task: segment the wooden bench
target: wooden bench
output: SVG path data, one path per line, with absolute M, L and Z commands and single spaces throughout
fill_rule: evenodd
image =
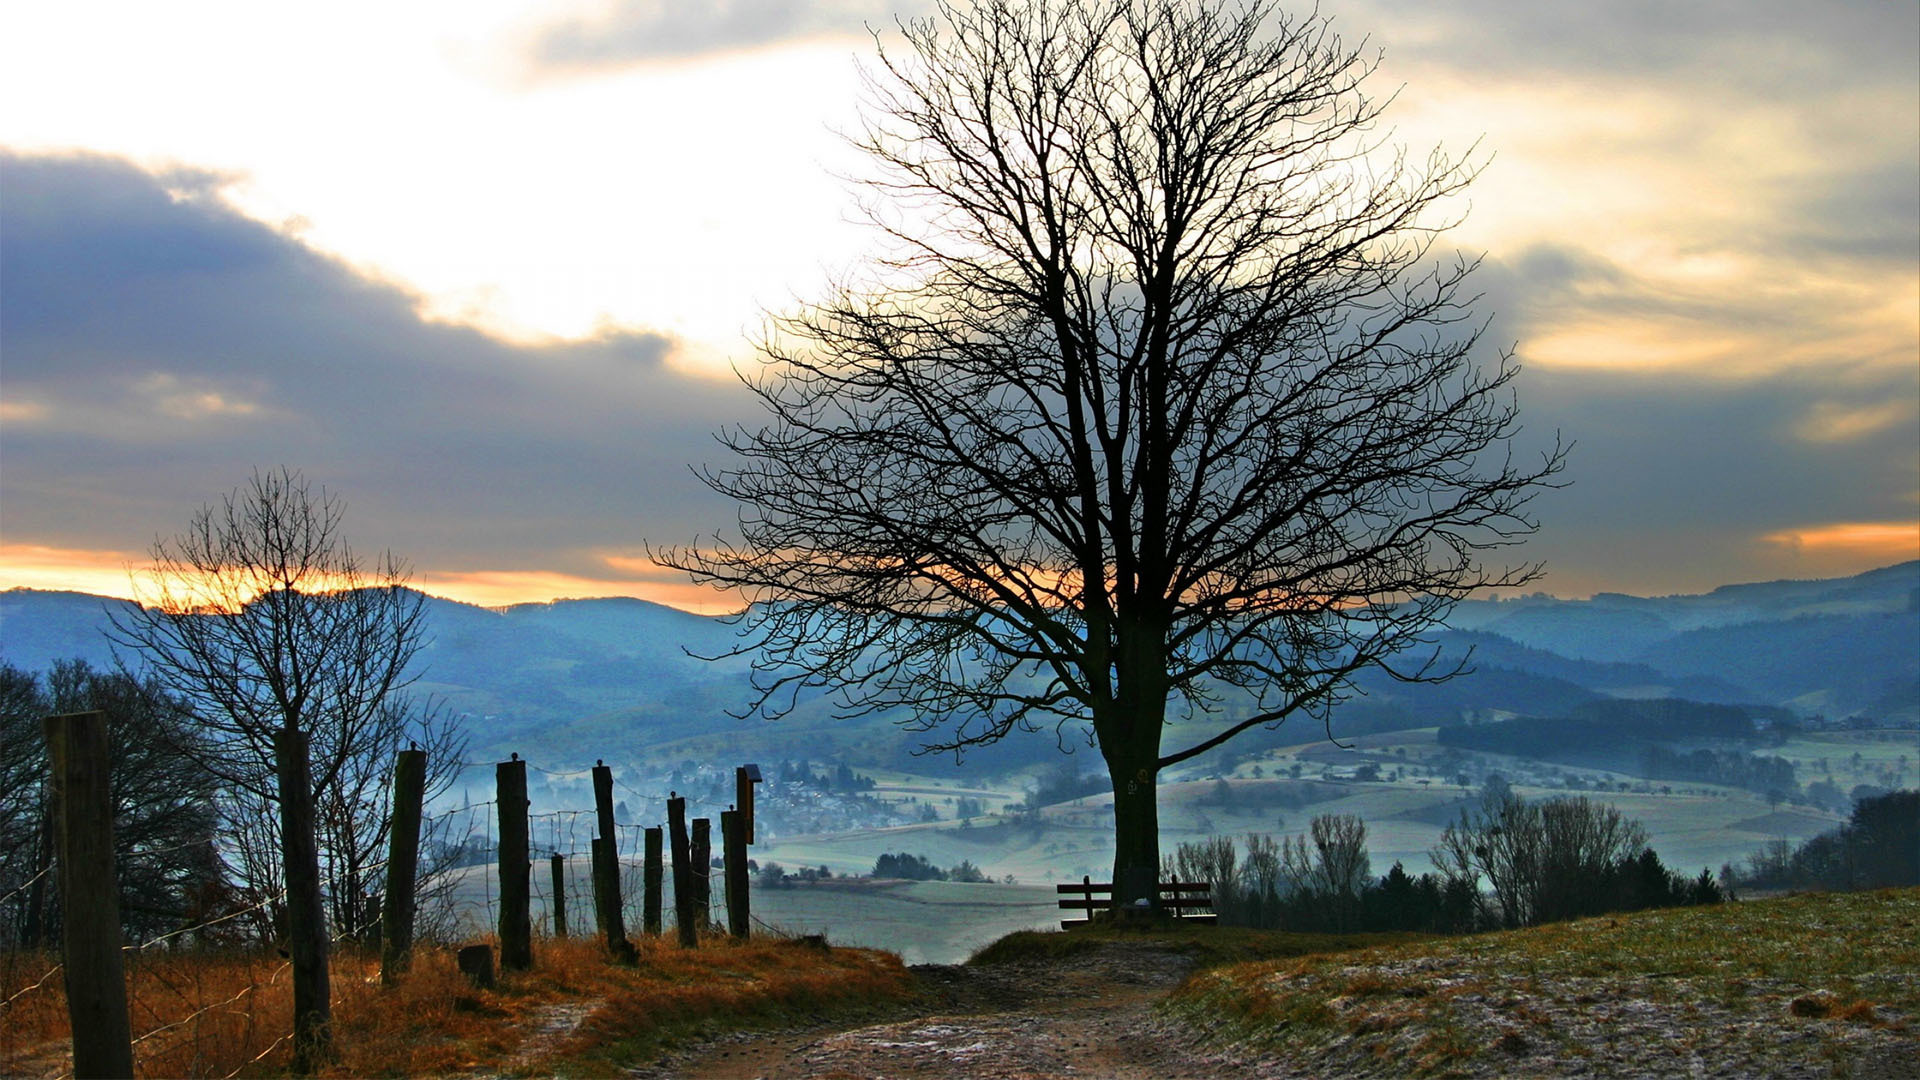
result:
M 1217 923 L 1217 915 L 1212 909 L 1210 882 L 1161 882 L 1158 888 L 1162 912 L 1174 918 L 1189 922 L 1210 924 Z M 1096 883 L 1084 876 L 1082 882 L 1057 884 L 1058 905 L 1062 910 L 1087 912 L 1084 917 L 1061 920 L 1063 929 L 1087 925 L 1095 912 L 1112 910 L 1112 883 Z

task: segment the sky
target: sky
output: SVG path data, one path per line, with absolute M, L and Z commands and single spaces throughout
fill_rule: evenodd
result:
M 714 430 L 759 419 L 738 382 L 767 314 L 798 306 L 879 250 L 856 210 L 862 161 L 840 135 L 857 124 L 861 71 L 896 18 L 924 14 L 925 0 L 778 0 L 266 4 L 0 1 L 0 584 L 125 595 L 150 546 L 261 467 L 291 466 L 344 501 L 353 546 L 405 556 L 425 591 L 482 604 L 628 594 L 705 612 L 733 605 L 650 562 L 647 545 L 692 543 L 735 520 L 693 470 L 720 457 Z M 1729 582 L 1844 575 L 1920 556 L 1920 7 L 1906 0 L 1730 0 L 1508 3 L 1503 0 L 1325 0 L 1337 30 L 1385 50 L 1370 90 L 1392 95 L 1391 137 L 1419 154 L 1437 145 L 1485 162 L 1447 243 L 1485 258 L 1475 284 L 1495 342 L 1514 344 L 1527 437 L 1575 442 L 1564 487 L 1535 503 L 1543 527 L 1522 553 L 1548 566 L 1536 589 L 1564 596 L 1698 592 Z

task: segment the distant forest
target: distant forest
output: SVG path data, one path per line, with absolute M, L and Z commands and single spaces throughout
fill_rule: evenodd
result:
M 1441 745 L 1466 750 L 1523 756 L 1566 765 L 1634 773 L 1652 780 L 1711 783 L 1740 787 L 1783 800 L 1799 795 L 1794 766 L 1784 758 L 1751 752 L 1754 748 L 1780 742 L 1793 728 L 1791 713 L 1776 707 L 1709 704 L 1676 699 L 1614 700 L 1585 702 L 1561 718 L 1529 718 L 1441 727 L 1435 736 Z

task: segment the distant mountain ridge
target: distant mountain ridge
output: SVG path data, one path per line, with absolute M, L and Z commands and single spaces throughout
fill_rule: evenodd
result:
M 1920 719 L 1920 559 L 1842 579 L 1728 585 L 1701 595 L 1642 598 L 1610 593 L 1573 601 L 1540 596 L 1464 603 L 1431 643 L 1448 656 L 1471 656 L 1474 673 L 1437 686 L 1408 686 L 1380 676 L 1362 680 L 1365 694 L 1335 714 L 1335 727 L 1450 723 L 1470 712 L 1556 717 L 1589 700 L 1613 697 L 1680 697 L 1715 703 L 1784 706 L 1801 714 Z M 749 700 L 746 659 L 707 661 L 737 643 L 732 623 L 632 598 L 567 600 L 490 609 L 429 596 L 427 620 L 432 640 L 422 651 L 419 690 L 466 714 L 476 753 L 537 742 L 548 755 L 591 757 L 608 744 L 664 752 L 689 740 L 725 740 L 820 758 L 836 748 L 875 765 L 910 751 L 913 737 L 883 722 L 835 724 L 822 704 L 805 705 L 782 725 L 732 718 Z M 114 663 L 104 632 L 109 610 L 125 601 L 79 593 L 15 589 L 0 594 L 0 659 L 24 670 L 44 670 L 55 659 L 78 656 L 100 666 Z M 1052 732 L 1033 741 L 1052 752 Z

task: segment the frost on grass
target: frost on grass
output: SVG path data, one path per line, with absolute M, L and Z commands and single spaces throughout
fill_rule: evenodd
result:
M 1511 932 L 1220 969 L 1193 980 L 1172 1003 L 1173 1013 L 1225 1040 L 1242 1042 L 1322 1070 L 1363 1075 L 1420 1074 L 1474 1076 L 1540 1073 L 1576 1076 L 1661 1074 L 1774 1075 L 1873 1073 L 1878 1062 L 1920 1057 L 1920 889 L 1826 895 L 1605 917 Z

